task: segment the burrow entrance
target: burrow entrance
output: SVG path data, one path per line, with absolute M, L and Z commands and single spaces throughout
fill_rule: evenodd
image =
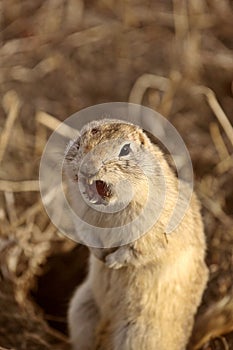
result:
M 41 308 L 44 313 L 44 317 L 50 326 L 67 335 L 67 311 L 70 299 L 76 287 L 82 283 L 87 273 L 87 265 L 89 253 L 87 248 L 81 245 L 79 245 L 68 252 L 56 254 L 49 257 L 44 267 L 44 273 L 37 278 L 35 289 L 31 291 L 31 295 L 36 304 Z

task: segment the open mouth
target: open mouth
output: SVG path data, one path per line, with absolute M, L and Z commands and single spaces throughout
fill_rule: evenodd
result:
M 83 183 L 85 190 L 84 188 L 84 193 L 87 197 L 90 202 L 94 204 L 102 204 L 107 205 L 112 194 L 110 186 L 105 182 L 101 180 L 91 181 L 87 181 L 87 180 Z

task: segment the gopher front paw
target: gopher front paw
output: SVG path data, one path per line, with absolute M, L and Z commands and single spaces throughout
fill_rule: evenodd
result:
M 130 262 L 131 256 L 131 252 L 129 247 L 128 246 L 124 246 L 122 247 L 121 247 L 116 251 L 110 254 L 105 257 L 105 264 L 110 268 L 115 269 L 119 269 L 125 266 Z
M 110 255 L 108 255 L 105 259 L 105 263 L 107 267 L 114 269 L 119 269 L 123 267 L 125 265 L 120 262 L 116 261 L 114 255 L 113 257 L 111 253 Z

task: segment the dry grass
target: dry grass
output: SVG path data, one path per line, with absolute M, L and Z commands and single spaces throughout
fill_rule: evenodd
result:
M 226 0 L 121 1 L 45 0 L 2 0 L 0 4 L 1 19 L 0 76 L 0 245 L 1 277 L 0 298 L 0 346 L 4 349 L 69 349 L 66 336 L 47 325 L 46 320 L 54 320 L 63 325 L 57 329 L 64 329 L 64 317 L 68 300 L 75 283 L 82 278 L 85 252 L 77 249 L 53 227 L 43 209 L 38 190 L 38 168 L 41 154 L 51 132 L 60 122 L 73 113 L 92 104 L 113 101 L 127 101 L 141 103 L 159 111 L 174 124 L 186 142 L 192 158 L 196 180 L 196 190 L 202 202 L 208 245 L 207 260 L 210 270 L 210 279 L 197 320 L 190 349 L 233 349 L 233 287 L 233 190 L 232 186 L 233 166 L 233 129 L 232 34 L 233 14 L 230 1 Z M 54 299 L 57 303 L 52 313 L 49 305 Z M 43 313 L 35 304 L 35 300 L 44 308 Z M 64 259 L 69 259 L 68 267 L 62 265 Z M 77 276 L 75 267 L 83 265 Z M 45 279 L 55 271 L 51 279 Z M 57 288 L 54 294 L 53 283 Z M 67 269 L 74 271 L 68 274 Z

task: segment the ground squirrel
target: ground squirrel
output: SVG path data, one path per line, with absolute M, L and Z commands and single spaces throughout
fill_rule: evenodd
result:
M 69 327 L 73 349 L 80 350 L 184 350 L 190 337 L 196 311 L 200 303 L 203 291 L 206 285 L 208 273 L 204 260 L 205 252 L 205 240 L 199 204 L 194 193 L 183 219 L 172 233 L 166 236 L 164 232 L 176 200 L 178 188 L 176 176 L 168 164 L 160 147 L 152 143 L 144 131 L 138 126 L 122 121 L 104 119 L 88 123 L 82 130 L 77 140 L 70 143 L 65 156 L 65 167 L 71 193 L 81 181 L 84 189 L 84 195 L 72 195 L 72 203 L 80 214 L 95 227 L 109 227 L 109 222 L 117 226 L 125 225 L 140 213 L 148 198 L 148 181 L 158 195 L 153 204 L 160 201 L 160 186 L 166 185 L 166 195 L 162 210 L 155 224 L 137 239 L 127 240 L 127 244 L 116 247 L 103 238 L 105 249 L 91 247 L 89 272 L 86 280 L 76 291 L 71 301 L 68 314 Z M 110 206 L 122 205 L 122 210 L 110 213 L 100 213 L 86 203 L 82 196 L 94 206 Z M 134 189 L 130 203 L 125 186 L 116 186 L 125 179 Z M 81 241 L 85 241 L 85 234 L 80 226 L 76 228 Z M 83 158 L 90 153 L 90 155 L 83 166 Z M 156 215 L 156 209 L 150 208 L 152 215 Z M 108 234 L 111 236 L 111 226 Z

